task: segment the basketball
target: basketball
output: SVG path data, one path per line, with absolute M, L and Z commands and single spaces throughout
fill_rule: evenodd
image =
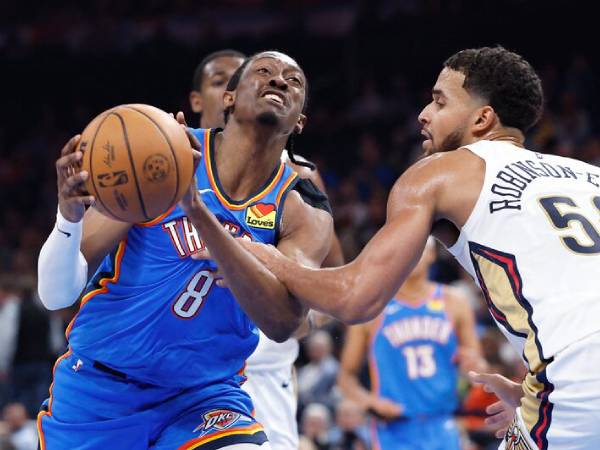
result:
M 193 173 L 193 158 L 191 146 L 184 130 L 172 116 L 157 108 L 142 104 L 119 105 L 102 113 L 92 120 L 82 133 L 79 148 L 83 152 L 82 169 L 88 171 L 89 177 L 86 183 L 87 191 L 96 198 L 95 208 L 107 216 L 117 220 L 133 223 L 149 221 L 161 215 L 180 200 L 189 186 Z

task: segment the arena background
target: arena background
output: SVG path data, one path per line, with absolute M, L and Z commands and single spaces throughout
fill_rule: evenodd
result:
M 310 81 L 309 121 L 304 133 L 296 142 L 296 151 L 316 162 L 325 179 L 334 209 L 336 227 L 347 259 L 352 259 L 384 221 L 387 192 L 395 179 L 419 155 L 421 139 L 416 117 L 430 97 L 430 90 L 445 58 L 461 48 L 500 44 L 525 56 L 542 76 L 546 97 L 546 114 L 528 136 L 528 148 L 574 157 L 600 165 L 598 60 L 595 18 L 582 2 L 555 1 L 381 0 L 345 2 L 339 1 L 245 0 L 231 1 L 157 0 L 135 1 L 98 0 L 54 2 L 13 1 L 0 3 L 0 87 L 2 106 L 0 110 L 0 364 L 0 449 L 35 449 L 35 426 L 32 421 L 40 402 L 46 397 L 54 359 L 66 346 L 62 334 L 75 309 L 49 313 L 41 307 L 35 295 L 37 255 L 55 220 L 56 194 L 54 162 L 64 142 L 100 111 L 120 103 L 149 103 L 169 111 L 184 110 L 191 124 L 198 123 L 186 103 L 194 68 L 204 55 L 217 49 L 232 48 L 249 54 L 266 49 L 280 49 L 297 59 Z M 338 352 L 343 339 L 343 326 L 333 324 L 305 341 L 297 366 L 300 376 L 300 428 L 306 439 L 303 448 L 324 450 L 364 448 L 342 436 L 365 436 L 365 414 L 341 400 L 335 385 Z M 434 279 L 458 285 L 468 294 L 478 319 L 478 330 L 492 369 L 519 379 L 524 368 L 493 326 L 475 287 L 442 249 L 431 274 Z M 464 449 L 494 449 L 497 445 L 478 417 L 489 398 L 462 382 Z

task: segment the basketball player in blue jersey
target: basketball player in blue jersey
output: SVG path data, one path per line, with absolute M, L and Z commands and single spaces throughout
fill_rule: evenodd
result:
M 224 128 L 224 112 L 223 95 L 229 81 L 234 73 L 246 60 L 247 56 L 237 50 L 225 49 L 213 52 L 202 59 L 195 69 L 192 80 L 192 88 L 189 94 L 189 102 L 191 110 L 199 116 L 199 128 Z M 300 179 L 309 180 L 316 186 L 317 191 L 312 192 L 310 184 L 302 183 L 301 188 L 307 195 L 316 194 L 315 202 L 319 201 L 318 191 L 326 193 L 325 184 L 317 168 L 303 157 L 294 153 L 290 154 L 285 148 L 282 154 L 282 160 L 297 173 Z M 344 264 L 344 259 L 342 249 L 338 237 L 334 234 L 329 252 L 323 262 L 321 267 L 334 267 Z M 320 325 L 324 318 L 319 318 L 314 321 Z
M 238 71 L 235 85 L 225 96 L 229 119 L 224 130 L 191 130 L 191 140 L 203 156 L 197 167 L 195 180 L 183 202 L 150 222 L 139 224 L 118 223 L 84 206 L 94 200 L 79 190 L 88 173 L 72 170 L 82 156 L 77 150 L 78 136 L 68 142 L 57 162 L 59 205 L 56 226 L 41 251 L 38 268 L 40 298 L 50 310 L 73 304 L 83 288 L 80 311 L 68 328 L 69 351 L 56 362 L 49 401 L 38 417 L 41 449 L 214 449 L 245 450 L 270 448 L 261 426 L 251 417 L 252 403 L 241 387 L 245 359 L 253 352 L 258 340 L 257 324 L 272 340 L 285 341 L 305 318 L 305 310 L 288 293 L 284 286 L 235 240 L 233 236 L 277 245 L 282 252 L 304 264 L 319 266 L 330 246 L 332 222 L 329 212 L 308 205 L 295 189 L 298 176 L 279 159 L 290 133 L 300 132 L 307 118 L 303 114 L 307 81 L 299 65 L 285 54 L 265 51 L 249 59 Z M 214 260 L 195 260 L 191 256 L 207 246 Z M 228 289 L 216 285 L 216 269 L 228 279 Z
M 307 333 L 311 328 L 320 326 L 328 321 L 328 317 L 310 310 L 308 318 L 297 331 L 293 337 L 282 343 L 277 343 L 260 332 L 259 343 L 254 353 L 248 358 L 245 373 L 248 379 L 243 385 L 244 390 L 250 394 L 254 407 L 254 416 L 263 426 L 268 437 L 272 450 L 287 450 L 298 447 L 298 434 L 296 417 L 297 407 L 297 398 L 294 367 L 299 351 L 298 338 Z M 246 56 L 234 50 L 215 51 L 203 58 L 196 68 L 192 81 L 192 89 L 189 96 L 191 110 L 200 115 L 200 128 L 221 128 L 225 127 L 223 95 L 231 78 L 237 69 L 244 63 Z M 304 196 L 310 196 L 312 202 L 319 202 L 323 200 L 315 196 L 316 192 L 314 185 L 325 194 L 324 184 L 316 168 L 302 165 L 307 163 L 300 156 L 291 154 L 284 150 L 282 154 L 282 160 L 299 174 L 301 180 L 297 186 Z M 343 260 L 340 243 L 334 233 L 332 244 L 323 266 L 337 266 L 343 264 Z M 200 252 L 193 257 L 201 257 L 208 252 Z M 299 164 L 292 163 L 291 159 L 298 160 Z
M 431 282 L 427 279 L 429 266 L 435 261 L 435 241 L 430 238 L 419 262 L 400 289 L 378 317 L 369 323 L 353 326 L 347 329 L 338 378 L 338 385 L 344 395 L 355 400 L 375 416 L 372 428 L 372 442 L 374 450 L 460 450 L 459 432 L 452 416 L 458 406 L 457 385 L 458 371 L 481 370 L 485 367 L 475 329 L 474 317 L 466 299 L 450 287 Z M 370 369 L 371 393 L 359 383 L 358 374 L 367 353 Z

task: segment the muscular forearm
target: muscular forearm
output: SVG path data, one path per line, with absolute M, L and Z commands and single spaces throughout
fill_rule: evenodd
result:
M 240 246 L 230 234 L 224 230 L 216 218 L 203 204 L 199 203 L 187 212 L 189 218 L 199 232 L 210 251 L 211 257 L 217 264 L 221 273 L 227 281 L 227 285 L 242 308 L 257 325 L 269 338 L 280 342 L 286 340 L 300 324 L 305 314 L 304 308 L 294 299 L 290 295 L 284 284 L 279 280 L 250 253 Z
M 283 281 L 290 292 L 303 304 L 308 307 L 330 315 L 348 324 L 360 323 L 370 320 L 376 316 L 390 299 L 392 294 L 380 284 L 367 281 L 365 273 L 361 268 L 362 263 L 359 259 L 349 264 L 338 268 L 314 269 L 299 265 L 292 260 L 286 259 L 272 269 L 279 279 Z

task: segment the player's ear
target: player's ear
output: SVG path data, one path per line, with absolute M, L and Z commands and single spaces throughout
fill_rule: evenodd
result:
M 300 114 L 299 118 L 295 126 L 294 127 L 294 133 L 297 134 L 301 134 L 306 124 L 307 118 L 304 114 Z
M 473 130 L 474 134 L 484 134 L 488 132 L 497 124 L 498 118 L 493 108 L 489 105 L 485 105 L 477 110 L 475 114 L 473 126 Z
M 202 103 L 202 98 L 199 92 L 195 90 L 191 90 L 189 96 L 189 101 L 191 109 L 194 113 L 202 113 L 203 106 Z
M 223 100 L 224 108 L 226 109 L 230 107 L 233 107 L 235 103 L 235 91 L 225 91 L 223 94 Z

